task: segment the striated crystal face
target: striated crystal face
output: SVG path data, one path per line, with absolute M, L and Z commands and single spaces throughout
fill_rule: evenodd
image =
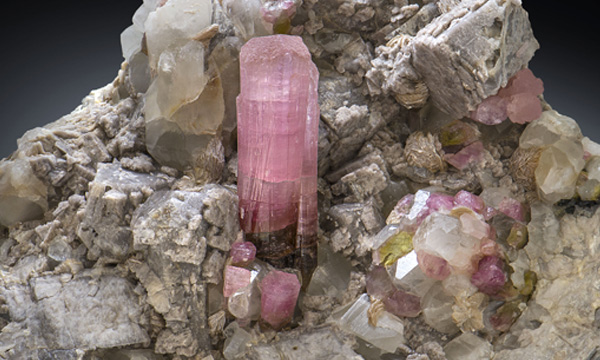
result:
M 265 259 L 278 266 L 298 266 L 307 277 L 316 264 L 317 196 L 317 154 L 319 110 L 317 100 L 318 72 L 302 39 L 295 36 L 276 35 L 252 39 L 241 48 L 240 59 L 241 92 L 237 100 L 238 122 L 238 190 L 240 201 L 240 220 L 246 239 L 255 243 L 258 257 Z

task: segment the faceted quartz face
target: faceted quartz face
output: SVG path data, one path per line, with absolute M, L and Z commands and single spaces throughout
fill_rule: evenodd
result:
M 316 194 L 318 124 L 319 112 L 317 98 L 318 72 L 300 36 L 275 35 L 250 39 L 243 47 L 240 54 L 241 91 L 237 100 L 238 122 L 238 191 L 240 202 L 240 221 L 246 240 L 252 241 L 257 246 L 257 257 L 267 260 L 276 266 L 283 267 L 298 266 L 306 276 L 316 264 L 317 199 Z

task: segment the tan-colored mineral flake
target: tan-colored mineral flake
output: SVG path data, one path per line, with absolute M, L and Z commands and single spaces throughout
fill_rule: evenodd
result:
M 73 112 L 49 124 L 24 133 L 13 154 L 0 161 L 0 359 L 238 360 L 303 359 L 511 360 L 600 359 L 600 145 L 582 133 L 576 120 L 558 112 L 543 98 L 543 82 L 527 66 L 538 47 L 529 19 L 527 4 L 516 0 L 447 0 L 425 1 L 385 0 L 144 0 L 120 38 L 124 60 L 111 84 L 90 92 Z M 308 117 L 291 116 L 306 110 L 306 90 L 288 85 L 307 76 L 285 68 L 270 68 L 259 60 L 277 54 L 281 64 L 295 64 L 299 55 L 275 44 L 271 54 L 251 53 L 254 90 L 244 92 L 246 121 L 272 109 L 271 142 L 255 120 L 243 126 L 246 147 L 238 147 L 237 100 L 240 90 L 240 52 L 243 46 L 273 38 L 292 38 L 302 49 L 302 60 L 315 69 Z M 303 146 L 314 151 L 309 169 L 298 163 L 276 164 L 302 170 L 299 179 L 315 196 L 309 207 L 289 206 L 295 185 L 257 163 L 258 174 L 277 178 L 277 187 L 265 180 L 251 190 L 261 212 L 251 215 L 240 204 L 238 174 L 262 153 L 281 155 Z M 316 266 L 310 279 L 295 262 L 270 263 L 244 236 L 239 220 L 313 219 L 271 232 L 253 232 L 251 236 L 272 251 L 304 241 L 300 230 L 312 229 L 310 264 Z M 312 135 L 298 143 L 292 134 L 303 132 L 304 117 L 314 125 Z

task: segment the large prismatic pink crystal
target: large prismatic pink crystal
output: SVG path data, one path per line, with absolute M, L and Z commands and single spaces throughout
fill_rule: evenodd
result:
M 241 227 L 246 238 L 257 246 L 257 257 L 268 261 L 278 267 L 298 267 L 307 278 L 316 264 L 317 212 L 317 153 L 319 109 L 318 104 L 318 71 L 311 59 L 310 53 L 299 36 L 274 35 L 250 39 L 242 48 L 240 55 L 240 69 L 241 89 L 237 101 L 238 123 L 238 189 Z
M 296 275 L 276 270 L 267 274 L 260 284 L 261 292 L 261 318 L 267 323 L 275 329 L 279 329 L 290 321 L 293 315 L 300 289 L 300 283 Z

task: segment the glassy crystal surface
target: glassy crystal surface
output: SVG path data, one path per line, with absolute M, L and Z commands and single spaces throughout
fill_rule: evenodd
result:
M 384 312 L 378 319 L 376 327 L 369 323 L 369 317 L 368 313 L 371 306 L 368 294 L 363 294 L 357 299 L 347 311 L 343 314 L 338 322 L 340 326 L 346 329 L 362 339 L 387 352 L 394 352 L 399 346 L 405 342 L 404 335 L 404 326 L 400 320 L 393 316 Z
M 444 346 L 444 351 L 448 360 L 478 360 L 489 359 L 493 356 L 492 346 L 488 341 L 477 336 L 471 333 L 464 333 L 454 339 Z
M 317 154 L 319 109 L 317 99 L 318 72 L 300 36 L 274 35 L 250 40 L 243 46 L 240 55 L 241 92 L 237 100 L 238 122 L 238 189 L 240 205 L 240 221 L 246 240 L 252 241 L 257 247 L 257 256 L 281 267 L 297 266 L 308 279 L 316 264 L 317 226 Z
M 273 270 L 267 274 L 260 284 L 261 294 L 261 319 L 274 328 L 279 329 L 288 323 L 292 318 L 300 290 L 300 283 L 296 275 L 276 270 Z

